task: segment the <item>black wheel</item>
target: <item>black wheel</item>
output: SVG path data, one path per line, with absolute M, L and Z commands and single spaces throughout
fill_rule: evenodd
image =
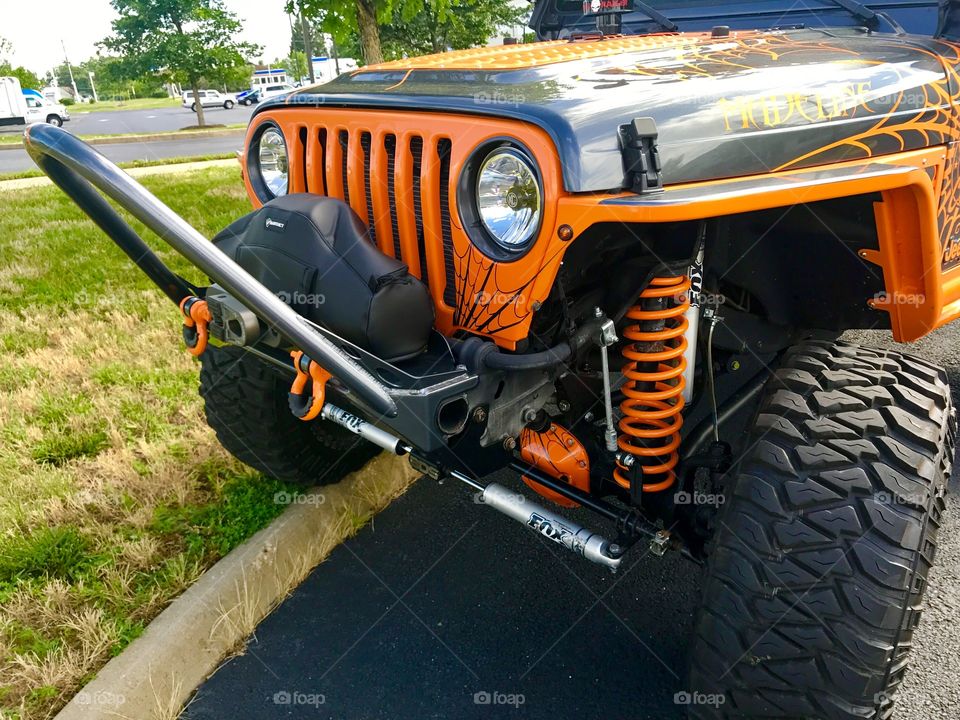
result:
M 292 376 L 239 348 L 210 346 L 201 357 L 200 393 L 204 400 L 206 419 L 225 449 L 241 461 L 262 472 L 278 479 L 312 485 L 333 483 L 362 466 L 379 452 L 377 448 L 339 426 L 320 420 L 307 423 L 295 418 L 289 409 L 288 396 Z
M 197 104 L 195 101 L 191 106 L 191 110 L 195 113 L 197 112 Z
M 49 115 L 46 119 L 47 123 L 56 127 L 62 127 L 63 121 L 61 117 L 57 115 Z
M 240 100 L 239 102 L 241 105 L 246 106 L 249 104 L 249 101 L 245 99 L 244 100 Z
M 228 110 L 232 109 L 234 106 L 234 102 L 229 100 L 228 100 L 224 102 L 224 107 L 227 111 Z
M 691 660 L 689 713 L 694 718 L 808 718 L 820 720 L 884 719 L 892 716 L 893 698 L 906 672 L 907 658 L 935 548 L 954 451 L 956 425 L 945 371 L 921 360 L 898 353 L 865 349 L 841 343 L 810 343 L 790 350 L 767 386 L 739 472 L 724 492 L 726 501 L 717 520 Z

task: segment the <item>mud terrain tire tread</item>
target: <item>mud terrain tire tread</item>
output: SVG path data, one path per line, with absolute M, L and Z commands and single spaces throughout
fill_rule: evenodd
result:
M 905 674 L 913 633 L 919 621 L 926 579 L 934 557 L 957 431 L 946 374 L 942 369 L 911 356 L 841 343 L 811 342 L 788 350 L 762 399 L 747 451 L 719 516 L 695 631 L 689 686 L 694 698 L 688 713 L 695 718 L 811 718 L 837 720 L 892 717 L 894 695 Z M 706 704 L 710 695 L 723 696 L 722 703 Z
M 289 409 L 287 396 L 292 378 L 259 358 L 239 348 L 210 346 L 201 357 L 200 394 L 204 400 L 206 419 L 224 448 L 240 461 L 269 476 L 282 480 L 308 485 L 322 485 L 336 482 L 345 475 L 358 469 L 378 453 L 378 449 L 347 430 L 323 421 L 304 422 L 294 417 Z

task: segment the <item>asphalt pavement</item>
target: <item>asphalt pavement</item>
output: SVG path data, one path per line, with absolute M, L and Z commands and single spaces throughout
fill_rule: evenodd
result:
M 95 149 L 114 162 L 124 162 L 138 160 L 155 160 L 213 154 L 232 153 L 243 148 L 244 133 L 241 129 L 235 133 L 223 136 L 201 137 L 191 137 L 101 145 L 97 145 Z M 19 172 L 37 167 L 24 150 L 20 149 L 0 150 L 0 173 Z
M 257 630 L 241 653 L 227 661 L 199 690 L 183 715 L 184 720 L 301 718 L 418 720 L 487 718 L 666 720 L 683 717 L 682 694 L 701 570 L 676 556 L 656 559 L 634 549 L 617 576 L 564 552 L 490 509 L 476 505 L 464 487 L 421 480 L 356 536 L 334 551 Z M 937 561 L 927 593 L 929 606 L 915 638 L 911 669 L 899 702 L 897 720 L 954 720 L 960 716 L 960 508 L 955 500 L 959 480 L 955 471 Z M 914 346 L 911 350 L 948 367 L 956 400 L 960 403 L 960 326 L 955 325 Z M 888 344 L 888 333 L 859 333 L 851 339 L 874 346 Z M 577 520 L 603 528 L 592 516 L 574 513 Z
M 197 116 L 189 110 L 178 106 L 151 110 L 132 110 L 100 111 L 89 113 L 75 113 L 63 127 L 75 135 L 126 134 L 147 134 L 174 131 L 197 125 Z M 155 160 L 231 152 L 241 149 L 243 145 L 243 130 L 238 129 L 234 135 L 215 137 L 174 138 L 97 146 L 97 150 L 116 163 L 138 160 Z M 256 106 L 237 106 L 232 109 L 210 108 L 205 109 L 205 119 L 208 124 L 226 125 L 247 123 Z M 34 169 L 35 165 L 24 150 L 0 147 L 0 174 Z M 23 133 L 23 128 L 12 131 L 6 130 L 4 134 Z
M 95 111 L 88 113 L 81 113 L 72 108 L 71 118 L 63 127 L 78 135 L 109 134 L 140 134 L 173 131 L 197 125 L 197 116 L 191 111 L 179 106 L 145 110 L 136 109 L 126 110 Z M 214 108 L 205 108 L 205 119 L 208 124 L 228 125 L 233 124 L 246 124 L 257 106 L 236 106 L 232 109 Z

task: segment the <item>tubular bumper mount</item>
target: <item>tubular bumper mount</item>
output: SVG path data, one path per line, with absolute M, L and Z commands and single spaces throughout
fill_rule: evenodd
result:
M 168 268 L 105 199 L 105 195 L 142 222 L 161 239 L 198 268 L 365 401 L 371 409 L 389 418 L 398 415 L 397 403 L 383 384 L 324 336 L 158 199 L 103 156 L 68 132 L 54 126 L 37 124 L 29 127 L 25 134 L 25 146 L 32 159 L 131 259 L 177 305 L 186 304 L 199 292 Z M 184 333 L 189 347 L 196 329 L 197 337 L 191 352 L 200 355 L 206 342 L 201 337 L 199 318 L 185 312 L 190 333 Z

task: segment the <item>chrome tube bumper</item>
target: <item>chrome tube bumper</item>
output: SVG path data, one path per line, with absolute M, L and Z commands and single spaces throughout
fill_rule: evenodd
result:
M 307 323 L 295 312 L 157 198 L 101 154 L 69 133 L 55 126 L 38 124 L 28 128 L 25 134 L 26 149 L 33 160 L 145 273 L 177 304 L 193 292 L 189 285 L 166 267 L 136 233 L 96 190 L 109 197 L 143 223 L 169 245 L 335 377 L 365 401 L 370 408 L 390 418 L 398 414 L 397 403 L 382 383 Z

